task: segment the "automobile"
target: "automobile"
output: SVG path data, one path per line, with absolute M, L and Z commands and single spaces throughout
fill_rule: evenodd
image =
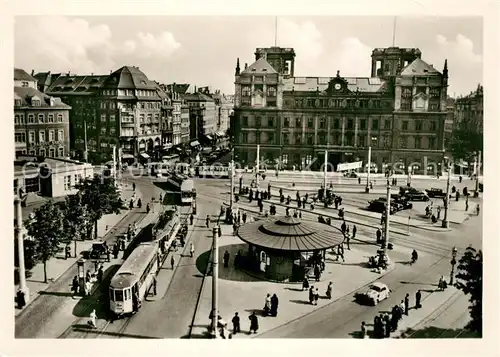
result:
M 404 209 L 403 203 L 397 202 L 393 199 L 391 199 L 391 205 L 395 207 L 397 211 L 400 211 Z M 376 200 L 384 202 L 386 202 L 386 198 L 384 197 L 380 197 Z
M 411 201 L 429 201 L 430 199 L 428 195 L 425 192 L 421 191 L 410 191 L 405 194 L 405 198 L 406 197 Z
M 445 193 L 442 189 L 436 188 L 429 188 L 431 189 L 426 189 L 425 191 L 430 198 L 442 198 L 446 197 L 446 191 Z
M 386 204 L 385 201 L 375 200 L 369 202 L 368 210 L 375 212 L 381 213 L 385 212 L 386 208 Z M 391 215 L 397 212 L 397 208 L 392 204 L 391 203 L 390 212 Z
M 411 209 L 413 208 L 413 204 L 410 202 L 408 198 L 399 194 L 391 194 L 391 197 L 394 201 L 395 202 L 400 204 L 403 205 L 403 209 Z
M 369 286 L 369 287 L 365 293 L 360 293 L 356 294 L 356 300 L 361 303 L 366 303 L 375 306 L 380 302 L 388 298 L 392 292 L 387 285 L 379 282 L 376 282 Z
M 91 248 L 89 252 L 89 258 L 92 259 L 100 259 L 101 257 L 106 255 L 106 246 L 104 241 L 98 241 L 93 243 Z
M 349 178 L 358 178 L 358 174 L 357 173 L 353 171 L 348 171 L 350 172 L 345 172 L 343 176 Z

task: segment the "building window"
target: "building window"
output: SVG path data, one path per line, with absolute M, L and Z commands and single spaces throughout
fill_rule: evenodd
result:
M 268 127 L 274 127 L 275 123 L 274 125 L 274 117 L 269 117 L 268 120 Z
M 24 133 L 15 133 L 15 142 L 18 143 L 26 143 L 26 133 L 22 132 Z
M 33 150 L 29 150 L 29 155 L 33 156 L 36 155 L 36 151 L 32 149 Z
M 283 143 L 284 145 L 288 145 L 289 143 L 289 134 L 285 133 L 284 135 L 283 133 Z
M 282 163 L 285 165 L 289 164 L 288 163 L 288 154 L 283 154 L 282 157 Z
M 301 136 L 300 134 L 296 134 L 295 139 L 295 143 L 296 145 L 300 145 L 301 143 Z
M 64 131 L 65 130 L 61 129 L 59 130 L 58 131 L 58 136 L 57 140 L 59 141 L 63 141 L 64 139 Z
M 416 120 L 415 123 L 415 127 L 416 131 L 421 131 L 422 129 L 422 121 L 420 120 Z
M 35 142 L 35 132 L 33 131 L 29 131 L 29 143 L 30 143 L 34 144 Z
M 64 148 L 60 147 L 58 151 L 59 151 L 59 157 L 63 157 L 64 155 Z
M 101 122 L 106 122 L 106 114 L 101 114 L 100 119 Z
M 326 135 L 324 133 L 320 133 L 318 136 L 318 144 L 321 145 L 327 145 L 326 139 Z
M 429 149 L 435 149 L 436 147 L 436 142 L 435 137 L 428 137 Z
M 415 148 L 418 149 L 422 148 L 421 147 L 421 137 L 417 136 L 415 137 L 414 138 Z
M 247 127 L 248 127 L 248 118 L 249 117 L 245 116 L 243 117 L 242 118 L 242 126 Z
M 405 120 L 406 121 L 402 121 L 402 130 L 404 131 L 408 131 L 408 124 L 409 122 Z
M 307 137 L 307 145 L 313 145 L 313 142 L 314 138 L 312 134 L 308 134 Z
M 406 149 L 408 145 L 408 138 L 406 136 L 402 136 L 401 138 L 400 136 L 400 148 Z
M 261 126 L 261 118 L 257 116 L 256 118 L 255 116 L 255 126 L 256 128 L 260 128 Z
M 347 124 L 347 129 L 351 129 L 352 131 L 353 127 L 353 119 L 348 119 Z
M 439 88 L 431 87 L 429 91 L 429 94 L 431 98 L 439 98 L 440 96 L 440 90 Z
M 321 118 L 319 124 L 320 129 L 325 129 L 326 127 L 326 122 L 325 118 Z
M 50 148 L 49 151 L 49 157 L 54 157 L 55 155 L 55 150 L 54 148 Z
M 23 81 L 22 83 L 22 87 L 28 87 L 29 85 L 30 84 L 26 81 Z
M 43 157 L 47 156 L 46 155 L 46 150 L 44 149 L 40 149 L 39 151 L 39 155 Z
M 308 128 L 313 128 L 313 118 L 308 118 L 308 120 L 307 124 Z
M 372 130 L 378 130 L 379 128 L 379 123 L 378 119 L 372 119 Z
M 267 96 L 274 97 L 276 96 L 276 88 L 272 86 L 271 86 L 267 88 Z
M 251 94 L 251 89 L 248 87 L 243 87 L 242 90 L 242 96 L 247 97 L 249 97 Z
M 55 141 L 55 131 L 53 130 L 49 130 L 49 142 Z
M 242 141 L 244 144 L 248 143 L 248 133 L 244 132 L 243 134 L 242 132 Z
M 366 121 L 367 123 L 366 119 L 360 119 L 360 123 L 359 121 L 360 126 L 360 130 L 366 130 Z
M 19 115 L 15 115 L 15 125 L 18 125 L 19 123 Z
M 111 114 L 109 118 L 110 123 L 111 122 L 115 122 L 115 115 L 113 114 Z
M 39 142 L 41 143 L 45 142 L 45 132 L 46 131 L 42 130 L 40 131 L 39 132 Z
M 23 124 L 25 124 L 24 115 L 25 114 L 19 114 L 19 124 L 25 125 Z
M 110 127 L 110 133 L 111 135 L 115 135 L 116 133 L 116 129 L 113 125 L 113 127 Z
M 44 123 L 44 115 L 42 114 L 38 114 L 38 123 Z
M 371 139 L 371 146 L 373 147 L 377 147 L 378 145 L 378 138 L 376 136 L 372 136 Z
M 48 114 L 48 123 L 54 123 L 54 115 L 52 114 Z
M 410 87 L 402 87 L 402 95 L 401 93 L 402 98 L 411 98 L 412 96 L 412 88 Z
M 334 118 L 334 129 L 339 129 L 340 127 L 340 119 L 336 118 L 335 120 Z
M 312 161 L 312 155 L 308 154 L 307 156 L 306 154 L 305 161 L 305 165 L 310 165 Z
M 301 128 L 302 126 L 302 122 L 301 118 L 296 118 L 296 126 L 297 128 Z
M 361 147 L 365 147 L 366 145 L 366 135 L 359 135 L 358 138 L 358 146 Z
M 274 142 L 274 133 L 267 133 L 267 143 L 269 144 L 273 144 Z
M 391 138 L 389 134 L 385 134 L 387 135 L 384 135 L 384 146 L 385 148 L 389 148 L 390 146 Z
M 432 132 L 436 131 L 436 126 L 437 128 L 436 122 L 435 120 L 431 120 L 430 123 L 430 131 Z
M 384 129 L 388 130 L 391 129 L 391 120 L 389 119 L 385 119 L 384 125 Z
M 62 114 L 58 114 L 57 117 L 58 122 L 61 123 L 63 122 L 63 115 Z
M 35 118 L 34 114 L 28 114 L 28 123 L 30 124 L 34 124 L 35 122 Z
M 287 117 L 285 117 L 284 120 L 284 127 L 287 128 L 289 127 L 290 123 L 290 119 Z
M 347 133 L 345 136 L 345 146 L 353 146 L 353 134 L 351 133 Z
M 66 175 L 68 176 L 64 176 L 64 190 L 66 191 L 71 189 L 71 175 Z

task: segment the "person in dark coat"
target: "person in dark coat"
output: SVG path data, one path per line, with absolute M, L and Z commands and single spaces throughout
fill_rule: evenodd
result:
M 244 224 L 246 223 L 247 218 L 247 214 L 245 211 L 242 215 L 242 219 Z
M 407 293 L 404 300 L 404 309 L 405 311 L 404 310 L 405 315 L 408 315 L 409 307 L 409 294 Z
M 250 331 L 248 332 L 252 333 L 252 331 L 255 333 L 257 333 L 259 327 L 258 322 L 258 318 L 254 310 L 253 313 L 249 316 L 250 324 Z
M 381 239 L 382 233 L 380 229 L 377 229 L 376 234 L 376 240 L 377 244 L 381 243 Z
M 357 230 L 357 229 L 356 225 L 353 225 L 352 234 L 352 238 L 355 238 Z
M 136 190 L 136 185 L 134 182 L 132 186 L 133 188 L 134 193 Z
M 385 337 L 388 338 L 390 337 L 391 328 L 391 324 L 390 319 L 388 314 L 385 314 L 384 319 L 384 321 Z
M 222 234 L 220 224 L 218 227 L 218 237 L 220 238 Z
M 391 311 L 391 321 L 390 319 L 391 327 L 391 331 L 393 332 L 397 330 L 398 326 L 398 315 L 399 309 L 396 307 L 398 306 L 394 306 Z
M 194 218 L 193 214 L 190 214 L 190 225 L 193 225 Z
M 137 203 L 137 207 L 140 208 L 142 207 L 142 202 L 140 198 L 139 198 Z
M 230 255 L 228 251 L 226 250 L 223 257 L 223 263 L 225 268 L 227 268 L 229 263 L 230 257 Z
M 310 304 L 313 304 L 314 302 L 314 286 L 311 286 L 309 289 L 309 300 Z
M 314 273 L 316 282 L 319 282 L 321 273 L 320 270 L 319 266 L 316 264 L 314 267 Z
M 309 283 L 307 277 L 305 277 L 302 284 L 302 291 L 304 291 L 304 290 L 309 288 Z
M 131 199 L 129 205 L 129 209 L 133 209 L 134 207 L 134 203 L 133 199 Z
M 150 207 L 149 202 L 146 207 L 146 213 L 149 213 L 150 211 Z
M 206 219 L 206 227 L 209 228 L 210 219 L 208 214 L 207 216 Z
M 419 289 L 416 293 L 415 308 L 417 309 L 421 308 L 421 292 Z
M 277 315 L 278 305 L 279 301 L 277 296 L 278 295 L 274 294 L 273 295 L 271 298 L 271 306 L 270 315 L 276 317 Z
M 347 226 L 344 220 L 341 226 L 341 230 L 343 234 L 345 234 L 347 229 Z
M 79 287 L 79 283 L 78 278 L 77 276 L 74 276 L 72 283 L 72 291 L 74 295 L 78 294 Z
M 238 312 L 237 311 L 232 319 L 233 329 L 233 334 L 235 334 L 239 332 L 241 332 L 240 327 L 240 318 L 238 314 Z

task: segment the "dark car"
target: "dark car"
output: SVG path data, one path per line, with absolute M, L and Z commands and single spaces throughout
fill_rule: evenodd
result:
M 427 189 L 425 190 L 429 198 L 442 198 L 446 197 L 446 191 L 445 193 L 442 189 L 436 188 L 430 188 L 432 189 Z
M 404 207 L 402 203 L 398 202 L 391 198 L 391 206 L 394 206 L 397 211 L 400 211 L 404 209 Z M 384 197 L 380 197 L 376 200 L 384 202 L 386 202 L 386 198 Z
M 400 204 L 403 206 L 403 209 L 412 209 L 413 207 L 412 203 L 410 201 L 407 197 L 397 194 L 391 194 L 391 199 L 395 200 L 393 201 Z
M 386 204 L 385 201 L 377 200 L 372 200 L 374 201 L 369 201 L 368 211 L 369 210 L 375 212 L 381 213 L 385 212 L 386 208 Z M 397 208 L 392 204 L 391 203 L 390 212 L 391 215 L 397 212 Z
M 97 241 L 99 242 L 94 242 L 90 250 L 89 255 L 90 259 L 99 259 L 106 255 L 107 250 L 106 247 L 105 243 L 102 241 Z
M 344 173 L 344 177 L 351 178 L 358 178 L 358 174 L 356 172 L 352 171 Z
M 429 201 L 429 196 L 424 192 L 411 187 L 400 187 L 400 195 L 401 195 L 407 198 L 408 200 L 413 201 Z

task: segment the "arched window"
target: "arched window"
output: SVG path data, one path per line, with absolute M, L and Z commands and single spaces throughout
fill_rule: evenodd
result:
M 267 96 L 271 96 L 272 97 L 276 96 L 276 88 L 272 86 L 271 86 L 267 88 Z
M 243 87 L 242 92 L 242 96 L 250 96 L 251 91 L 249 87 Z

